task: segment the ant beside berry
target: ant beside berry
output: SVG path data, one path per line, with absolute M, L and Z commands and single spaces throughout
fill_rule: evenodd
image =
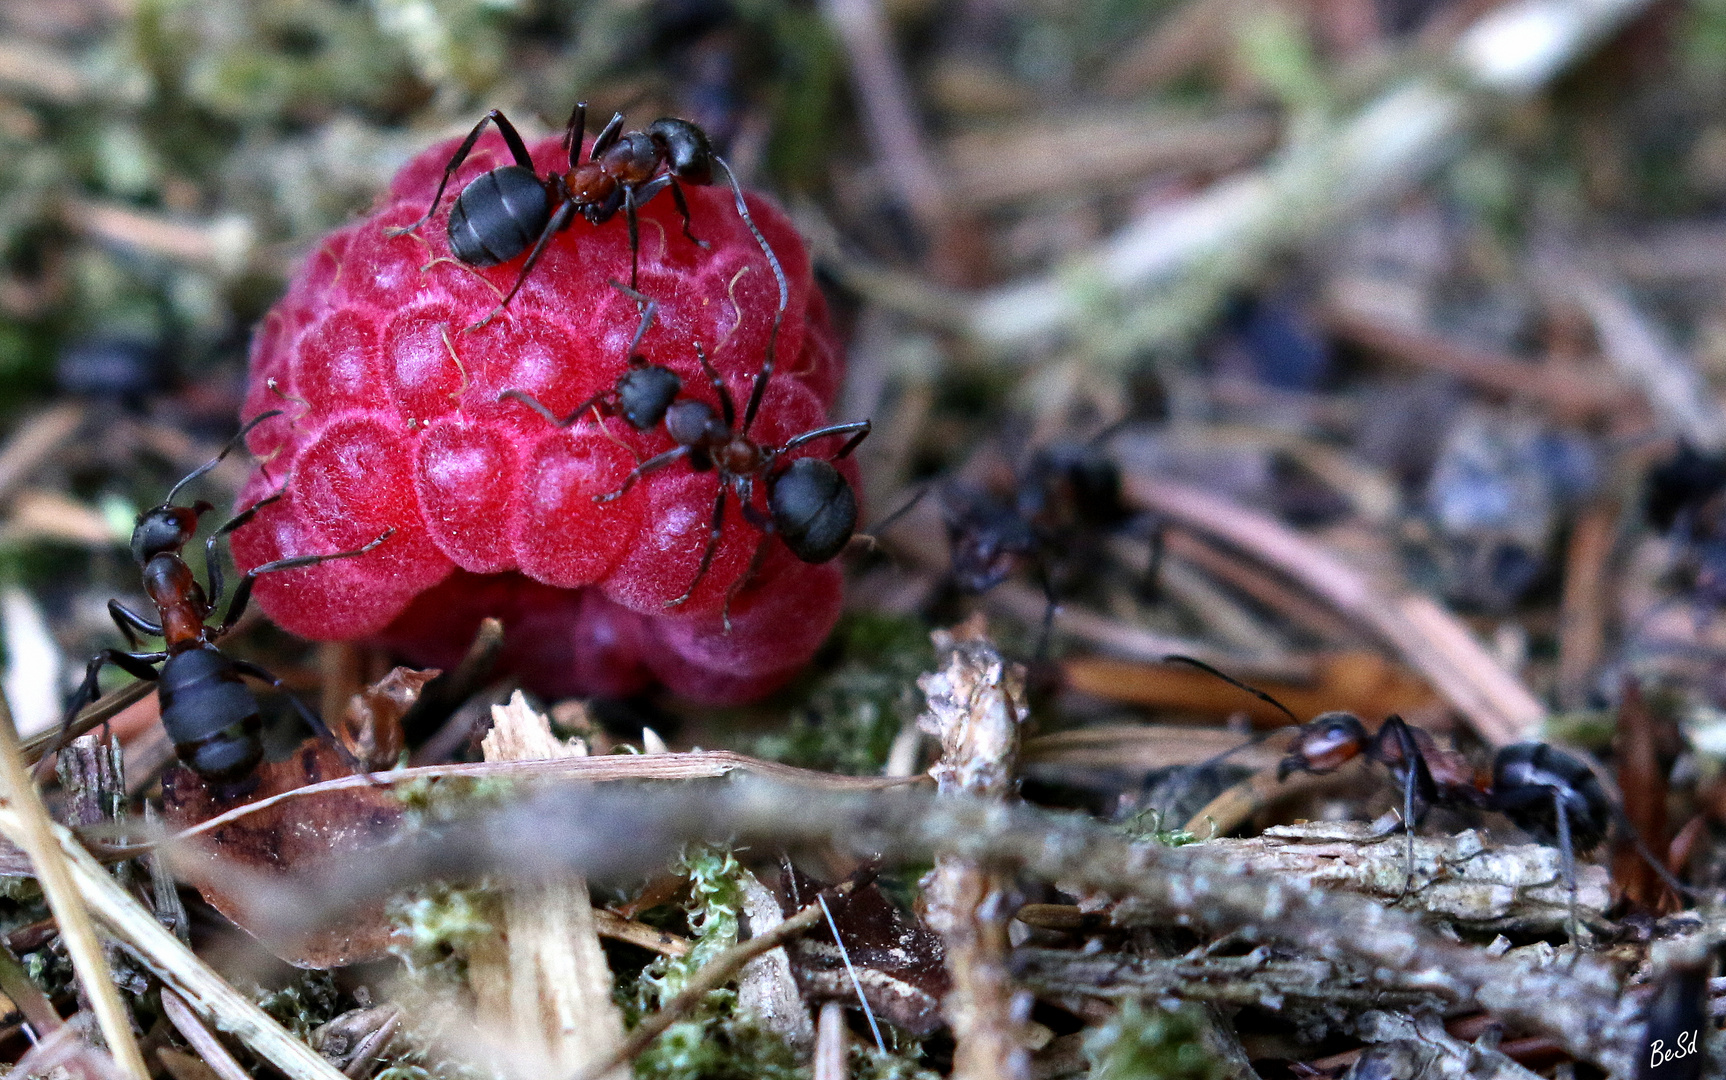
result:
M 432 217 L 452 176 L 470 154 L 488 123 L 495 123 L 515 162 L 489 171 L 470 181 L 457 197 L 446 225 L 450 251 L 458 261 L 477 268 L 499 265 L 532 248 L 513 286 L 480 326 L 510 304 L 555 235 L 570 226 L 578 212 L 592 225 L 600 226 L 622 210 L 628 223 L 631 257 L 630 289 L 638 288 L 639 252 L 638 209 L 668 187 L 683 221 L 683 234 L 693 243 L 706 247 L 692 232 L 688 205 L 680 184 L 707 185 L 715 183 L 715 169 L 723 170 L 745 224 L 765 248 L 731 168 L 712 148 L 706 135 L 696 124 L 677 118 L 659 118 L 644 131 L 623 132 L 624 114 L 617 112 L 596 138 L 585 162 L 580 160 L 588 103 L 578 102 L 566 126 L 562 142 L 568 151 L 568 171 L 539 176 L 520 133 L 500 110 L 491 110 L 479 121 L 448 162 L 426 214 L 409 226 L 388 230 L 391 237 L 412 233 Z
M 1277 699 L 1198 660 L 1183 656 L 1168 656 L 1165 661 L 1193 666 L 1259 698 L 1286 714 L 1294 724 L 1294 739 L 1278 767 L 1279 781 L 1293 773 L 1330 774 L 1358 756 L 1385 765 L 1403 795 L 1402 826 L 1408 836 L 1406 893 L 1414 885 L 1414 832 L 1431 806 L 1466 807 L 1498 811 L 1537 841 L 1560 850 L 1569 893 L 1570 925 L 1578 927 L 1575 855 L 1590 853 L 1606 839 L 1615 818 L 1635 847 L 1667 885 L 1683 896 L 1690 893 L 1648 849 L 1586 763 L 1548 744 L 1529 742 L 1504 747 L 1495 754 L 1490 772 L 1477 771 L 1464 755 L 1440 748 L 1430 734 L 1393 714 L 1371 735 L 1357 716 L 1343 711 L 1326 712 L 1304 725 Z M 1194 768 L 1215 764 L 1243 747 L 1237 747 Z
M 1083 571 L 1104 561 L 1098 541 L 1132 521 L 1136 514 L 1123 502 L 1120 469 L 1102 447 L 1118 428 L 1117 423 L 1084 443 L 1065 441 L 1038 448 L 1002 482 L 984 486 L 955 480 L 926 485 L 872 530 L 879 535 L 910 511 L 938 484 L 940 491 L 940 507 L 949 542 L 951 587 L 962 594 L 981 595 L 1007 579 L 1018 567 L 1029 564 L 1046 602 L 1034 656 L 1046 659 L 1060 597 Z M 1153 534 L 1148 580 L 1154 582 L 1160 557 L 1160 534 Z
M 84 680 L 65 713 L 62 730 L 69 729 L 76 715 L 100 696 L 100 670 L 111 663 L 140 679 L 157 681 L 162 722 L 181 760 L 204 780 L 227 782 L 246 776 L 263 757 L 259 706 L 241 679 L 251 677 L 283 690 L 282 680 L 260 666 L 226 656 L 214 644 L 234 627 L 246 611 L 254 583 L 259 576 L 369 553 L 396 531 L 391 528 L 360 548 L 335 553 L 284 558 L 255 567 L 242 576 L 219 626 L 207 624 L 221 602 L 224 586 L 216 549 L 217 541 L 248 522 L 261 508 L 283 497 L 280 492 L 265 498 L 220 526 L 205 541 L 208 593 L 180 553 L 195 537 L 200 516 L 214 509 L 207 501 L 178 506 L 174 500 L 183 487 L 211 471 L 260 423 L 283 414 L 278 409 L 256 416 L 212 459 L 176 483 L 163 503 L 139 515 L 131 540 L 131 553 L 142 570 L 144 588 L 159 612 L 157 623 L 110 599 L 109 614 L 135 650 L 141 634 L 164 638 L 164 650 L 147 652 L 104 649 L 90 660 Z M 322 720 L 291 693 L 288 700 L 318 736 L 337 745 L 356 772 L 363 771 L 332 736 Z

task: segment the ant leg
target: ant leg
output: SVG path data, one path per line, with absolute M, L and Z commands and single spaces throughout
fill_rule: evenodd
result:
M 764 561 L 771 533 L 765 530 L 745 572 L 728 588 L 722 610 L 722 623 L 725 633 L 731 632 L 730 609 L 734 597 L 744 590 L 757 574 Z M 753 509 L 748 502 L 743 502 L 744 507 Z M 753 518 L 747 512 L 745 518 Z
M 162 505 L 167 506 L 176 505 L 177 495 L 183 487 L 208 473 L 224 460 L 228 454 L 241 445 L 246 436 L 261 423 L 267 420 L 284 415 L 283 409 L 265 411 L 247 422 L 214 457 L 185 476 L 172 487 Z
M 1576 880 L 1574 856 L 1570 824 L 1563 791 L 1557 788 L 1552 788 L 1557 833 L 1562 859 L 1562 864 L 1568 887 L 1568 922 L 1567 931 L 1573 944 L 1580 950 L 1579 930 L 1581 926 L 1578 914 L 1578 889 Z
M 482 320 L 466 328 L 467 333 L 483 327 L 504 310 L 521 288 L 546 249 L 553 236 L 568 227 L 575 213 L 575 203 L 566 199 L 551 217 L 534 246 L 510 290 L 493 310 Z
M 108 610 L 112 619 L 135 650 L 140 644 L 136 632 L 159 637 L 163 635 L 163 629 L 160 625 L 149 621 L 131 610 L 117 600 L 108 601 Z
M 509 389 L 500 393 L 498 400 L 513 399 L 529 408 L 558 428 L 568 428 L 590 409 L 604 399 L 612 390 L 602 391 L 579 404 L 566 417 L 558 418 L 549 408 L 525 391 L 514 389 Z
M 639 250 L 639 228 L 635 190 L 632 185 L 623 185 L 623 208 L 625 215 L 629 240 L 631 261 L 630 285 L 631 291 L 638 290 Z
M 229 658 L 237 671 L 267 684 L 284 694 L 294 709 L 312 730 L 316 737 L 332 746 L 348 767 L 356 774 L 369 774 L 367 763 L 359 759 L 347 746 L 337 739 L 324 720 L 286 687 L 280 678 L 268 670 L 247 661 Z
M 1152 528 L 1149 543 L 1149 556 L 1144 576 L 1140 584 L 1139 595 L 1144 602 L 1154 604 L 1160 602 L 1163 594 L 1160 583 L 1166 548 L 1166 530 L 1159 520 Z
M 683 594 L 662 604 L 667 608 L 679 606 L 689 599 L 704 578 L 710 568 L 723 534 L 723 526 L 727 489 L 722 479 L 717 491 L 708 539 L 697 571 L 690 585 Z M 725 622 L 729 630 L 728 614 Z
M 1642 838 L 1640 833 L 1617 802 L 1611 804 L 1615 819 L 1639 855 L 1654 871 L 1664 884 L 1680 897 L 1696 897 L 1700 895 L 1697 890 L 1686 886 L 1679 882 L 1672 872 L 1649 848 Z
M 692 242 L 704 249 L 710 249 L 711 245 L 707 242 L 696 237 L 693 233 L 691 227 L 691 216 L 687 201 L 682 189 L 682 185 L 673 177 L 667 177 L 675 205 L 681 217 L 683 234 Z
M 862 420 L 818 428 L 798 435 L 779 448 L 778 452 L 782 454 L 816 439 L 831 436 L 850 434 L 852 435 L 832 458 L 836 459 L 846 457 L 870 433 L 872 421 Z
M 879 522 L 869 531 L 874 534 L 878 534 L 884 531 L 902 517 L 915 508 L 932 489 L 933 484 L 924 484 L 910 499 Z
M 657 315 L 658 301 L 630 287 L 626 287 L 614 279 L 608 279 L 608 284 L 635 301 L 642 316 L 628 349 L 628 353 L 632 359 L 638 346 Z
M 487 123 L 495 123 L 506 142 L 516 165 L 532 170 L 533 162 L 520 135 L 504 114 L 496 109 L 489 111 L 476 125 L 456 151 L 446 166 L 427 212 L 420 219 L 408 226 L 386 229 L 386 236 L 393 238 L 413 232 L 428 221 L 433 216 L 449 181 L 473 150 Z
M 110 664 L 119 667 L 140 680 L 155 681 L 160 676 L 152 665 L 167 659 L 167 651 L 144 653 L 128 653 L 105 648 L 88 662 L 84 680 L 70 702 L 63 716 L 59 736 L 38 761 L 45 761 L 64 746 L 66 737 L 79 713 L 100 698 L 99 676 L 102 668 Z
M 623 112 L 616 112 L 596 138 L 588 160 L 596 161 L 616 143 L 622 132 L 624 117 Z
M 1411 894 L 1414 886 L 1414 858 L 1416 818 L 1415 801 L 1417 782 L 1429 801 L 1436 795 L 1436 789 L 1431 780 L 1424 759 L 1406 723 L 1395 714 L 1387 718 L 1377 737 L 1372 753 L 1380 762 L 1388 764 L 1386 756 L 1376 745 L 1388 739 L 1394 739 L 1403 769 L 1403 823 L 1407 835 L 1406 858 L 1406 873 L 1403 895 Z
M 1046 604 L 1033 657 L 1038 664 L 1048 660 L 1048 651 L 1051 643 L 1054 618 L 1059 606 L 1058 597 L 1045 561 L 1040 552 L 1034 557 L 1037 578 L 1045 596 Z
M 688 447 L 680 446 L 664 452 L 636 466 L 626 477 L 622 485 L 615 491 L 594 496 L 594 501 L 604 503 L 613 501 L 623 496 L 639 478 L 666 466 L 688 454 Z
M 206 570 L 209 583 L 206 616 L 219 606 L 224 590 L 224 584 L 220 561 L 216 555 L 216 546 L 219 539 L 245 525 L 263 508 L 285 497 L 285 488 L 252 505 L 229 520 L 212 533 L 206 540 Z
M 396 532 L 392 526 L 373 540 L 359 548 L 334 553 L 291 557 L 266 563 L 252 569 L 242 576 L 223 621 L 213 636 L 217 638 L 224 637 L 243 616 L 249 604 L 249 599 L 255 580 L 262 575 L 293 569 L 307 567 L 331 561 L 363 555 L 376 548 Z
M 727 429 L 733 429 L 736 420 L 734 403 L 728 387 L 723 378 L 711 364 L 705 352 L 697 343 L 695 349 L 701 365 L 716 393 L 721 405 L 724 422 Z
M 574 107 L 565 128 L 562 145 L 569 155 L 569 166 L 572 170 L 580 164 L 579 159 L 581 148 L 585 135 L 585 124 L 587 101 L 578 101 Z

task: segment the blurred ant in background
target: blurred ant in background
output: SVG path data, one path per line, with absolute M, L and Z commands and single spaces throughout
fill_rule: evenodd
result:
M 1590 853 L 1605 840 L 1615 817 L 1629 839 L 1667 885 L 1681 895 L 1691 894 L 1644 845 L 1639 835 L 1584 762 L 1546 743 L 1524 742 L 1501 748 L 1494 756 L 1490 771 L 1477 770 L 1464 754 L 1440 748 L 1429 733 L 1391 714 L 1374 734 L 1351 712 L 1329 711 L 1304 724 L 1275 698 L 1201 661 L 1186 656 L 1168 656 L 1165 661 L 1196 667 L 1270 704 L 1289 717 L 1295 729 L 1288 753 L 1278 765 L 1279 781 L 1296 772 L 1327 775 L 1358 757 L 1384 765 L 1400 789 L 1403 801 L 1401 826 L 1408 836 L 1406 894 L 1414 884 L 1414 832 L 1429 809 L 1435 806 L 1496 810 L 1540 843 L 1560 849 L 1569 896 L 1571 926 L 1577 926 L 1575 855 Z M 1212 765 L 1259 739 L 1255 739 L 1193 768 Z
M 1726 453 L 1702 454 L 1685 443 L 1675 454 L 1650 470 L 1644 490 L 1644 512 L 1649 523 L 1679 544 L 1684 571 L 1703 598 L 1716 604 L 1726 602 Z
M 578 101 L 565 128 L 563 143 L 568 152 L 568 171 L 539 176 L 520 133 L 500 110 L 488 111 L 450 158 L 426 214 L 408 226 L 387 230 L 391 237 L 413 232 L 432 218 L 451 177 L 469 156 L 488 123 L 495 123 L 515 162 L 483 173 L 465 186 L 452 207 L 446 228 L 450 252 L 462 263 L 477 267 L 499 265 L 532 248 L 513 286 L 480 326 L 509 304 L 543 254 L 553 236 L 569 227 L 578 213 L 596 227 L 623 211 L 627 222 L 631 255 L 630 289 L 638 288 L 639 250 L 638 208 L 669 187 L 683 223 L 683 234 L 693 243 L 706 247 L 692 232 L 688 205 L 680 184 L 709 185 L 715 182 L 715 169 L 722 170 L 732 189 L 739 214 L 765 251 L 767 243 L 750 216 L 741 189 L 728 164 L 713 150 L 705 133 L 692 122 L 671 117 L 658 119 L 644 131 L 623 132 L 624 114 L 616 113 L 595 139 L 586 161 L 580 161 L 588 103 Z
M 283 414 L 278 409 L 254 417 L 215 457 L 176 483 L 163 503 L 140 514 L 129 545 L 159 620 L 153 622 L 114 599 L 108 602 L 109 615 L 135 650 L 139 634 L 163 638 L 164 649 L 150 652 L 104 649 L 90 660 L 84 680 L 67 708 L 61 730 L 68 730 L 79 712 L 100 697 L 100 670 L 111 663 L 138 678 L 157 682 L 162 722 L 182 762 L 206 781 L 230 782 L 248 775 L 263 757 L 259 706 L 242 680 L 247 676 L 284 690 L 281 679 L 256 664 L 226 656 L 214 644 L 235 626 L 245 613 L 255 580 L 263 575 L 366 554 L 381 545 L 395 530 L 390 529 L 360 548 L 335 553 L 284 558 L 257 567 L 243 574 L 219 626 L 208 624 L 221 602 L 224 584 L 216 549 L 218 540 L 250 521 L 259 510 L 283 497 L 281 491 L 240 512 L 212 533 L 205 542 L 208 592 L 180 553 L 195 537 L 200 518 L 214 507 L 201 499 L 190 506 L 175 503 L 180 490 L 216 467 L 260 423 Z M 288 700 L 319 737 L 333 743 L 357 772 L 362 771 L 317 715 L 289 692 Z
M 1121 425 L 1116 423 L 1086 442 L 1057 442 L 1034 450 L 1021 467 L 987 485 L 958 479 L 928 483 L 871 531 L 882 533 L 915 508 L 932 489 L 937 489 L 950 552 L 949 585 L 959 593 L 980 596 L 1028 564 L 1046 600 L 1034 655 L 1039 659 L 1047 657 L 1054 617 L 1061 599 L 1087 570 L 1105 562 L 1104 541 L 1139 517 L 1123 500 L 1121 470 L 1103 447 Z M 1160 535 L 1154 532 L 1147 580 L 1154 582 L 1160 560 Z

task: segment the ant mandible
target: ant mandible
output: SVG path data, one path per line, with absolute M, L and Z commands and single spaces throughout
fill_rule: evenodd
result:
M 76 715 L 100 696 L 99 673 L 110 663 L 140 679 L 157 681 L 162 722 L 182 762 L 208 781 L 228 782 L 247 775 L 263 757 L 259 706 L 241 679 L 246 675 L 283 690 L 282 680 L 260 666 L 226 656 L 214 644 L 234 627 L 246 611 L 255 579 L 262 575 L 362 555 L 376 548 L 395 531 L 390 529 L 360 548 L 331 554 L 298 556 L 271 561 L 244 573 L 219 626 L 207 624 L 221 602 L 224 586 L 216 549 L 217 541 L 250 521 L 259 510 L 283 497 L 280 492 L 265 498 L 222 525 L 206 539 L 207 594 L 180 553 L 195 537 L 200 516 L 214 509 L 207 501 L 176 505 L 180 489 L 214 469 L 261 422 L 283 414 L 278 409 L 256 416 L 212 459 L 176 483 L 163 503 L 139 515 L 130 542 L 132 555 L 141 568 L 145 590 L 159 613 L 155 623 L 115 600 L 108 601 L 109 614 L 134 649 L 139 648 L 139 634 L 164 638 L 164 650 L 149 652 L 104 649 L 89 661 L 84 680 L 65 713 L 62 730 L 69 729 Z M 290 693 L 288 700 L 317 735 L 341 748 L 319 717 Z
M 708 247 L 691 232 L 690 212 L 680 184 L 712 185 L 716 168 L 724 172 L 742 219 L 763 248 L 766 244 L 748 211 L 740 186 L 728 164 L 713 150 L 704 131 L 690 121 L 670 117 L 658 119 L 644 131 L 623 132 L 624 114 L 616 113 L 595 140 L 585 162 L 580 160 L 588 103 L 576 104 L 563 134 L 569 169 L 539 177 L 520 133 L 500 110 L 491 110 L 477 124 L 449 160 L 426 214 L 409 226 L 387 230 L 391 237 L 412 232 L 431 219 L 452 176 L 472 151 L 488 122 L 496 124 L 515 162 L 483 173 L 465 186 L 452 207 L 446 228 L 450 251 L 460 262 L 477 267 L 494 266 L 532 249 L 513 286 L 480 326 L 509 304 L 543 254 L 553 236 L 569 227 L 579 212 L 591 225 L 602 225 L 622 209 L 628 225 L 631 256 L 630 289 L 638 288 L 639 240 L 638 209 L 669 186 L 689 241 Z
M 1413 888 L 1414 830 L 1430 806 L 1474 807 L 1500 812 L 1542 844 L 1559 847 L 1568 888 L 1571 924 L 1577 925 L 1576 853 L 1586 854 L 1604 842 L 1615 817 L 1635 847 L 1666 884 L 1681 895 L 1689 893 L 1649 850 L 1586 764 L 1549 744 L 1530 742 L 1509 745 L 1496 752 L 1490 773 L 1477 772 L 1464 755 L 1439 748 L 1429 733 L 1392 714 L 1373 735 L 1355 714 L 1333 710 L 1303 724 L 1275 698 L 1201 661 L 1186 656 L 1168 656 L 1165 661 L 1194 666 L 1272 705 L 1293 720 L 1296 734 L 1278 768 L 1279 781 L 1294 772 L 1327 775 L 1358 756 L 1384 765 L 1403 792 L 1403 826 L 1408 836 L 1406 892 Z M 1204 763 L 1211 765 L 1241 748 L 1237 747 Z

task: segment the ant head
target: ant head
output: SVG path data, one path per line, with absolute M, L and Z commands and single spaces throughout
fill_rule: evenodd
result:
M 1369 737 L 1362 722 L 1351 713 L 1337 711 L 1324 713 L 1299 729 L 1287 755 L 1278 766 L 1279 782 L 1295 771 L 1318 774 L 1329 773 L 1366 751 Z
M 666 415 L 682 388 L 682 379 L 667 367 L 647 364 L 639 355 L 630 357 L 630 366 L 616 386 L 619 410 L 627 422 L 638 430 L 647 431 L 656 426 Z
M 670 404 L 665 413 L 666 431 L 679 446 L 694 446 L 719 440 L 715 438 L 718 422 L 712 407 L 703 402 L 693 399 L 681 399 Z
M 773 478 L 768 491 L 768 503 L 775 529 L 795 556 L 807 563 L 824 563 L 836 557 L 849 541 L 856 527 L 857 505 L 851 486 L 834 466 L 826 460 L 806 457 L 793 461 L 789 467 Z
M 1009 576 L 1022 560 L 1036 556 L 1039 546 L 1033 526 L 1010 505 L 979 489 L 955 486 L 947 490 L 943 503 L 943 510 L 950 542 L 952 571 L 955 583 L 961 590 L 971 593 L 983 593 Z
M 200 500 L 190 507 L 167 505 L 157 506 L 140 515 L 136 522 L 130 544 L 132 556 L 140 566 L 147 565 L 155 555 L 166 553 L 177 554 L 195 535 L 200 515 L 213 509 L 212 504 Z

